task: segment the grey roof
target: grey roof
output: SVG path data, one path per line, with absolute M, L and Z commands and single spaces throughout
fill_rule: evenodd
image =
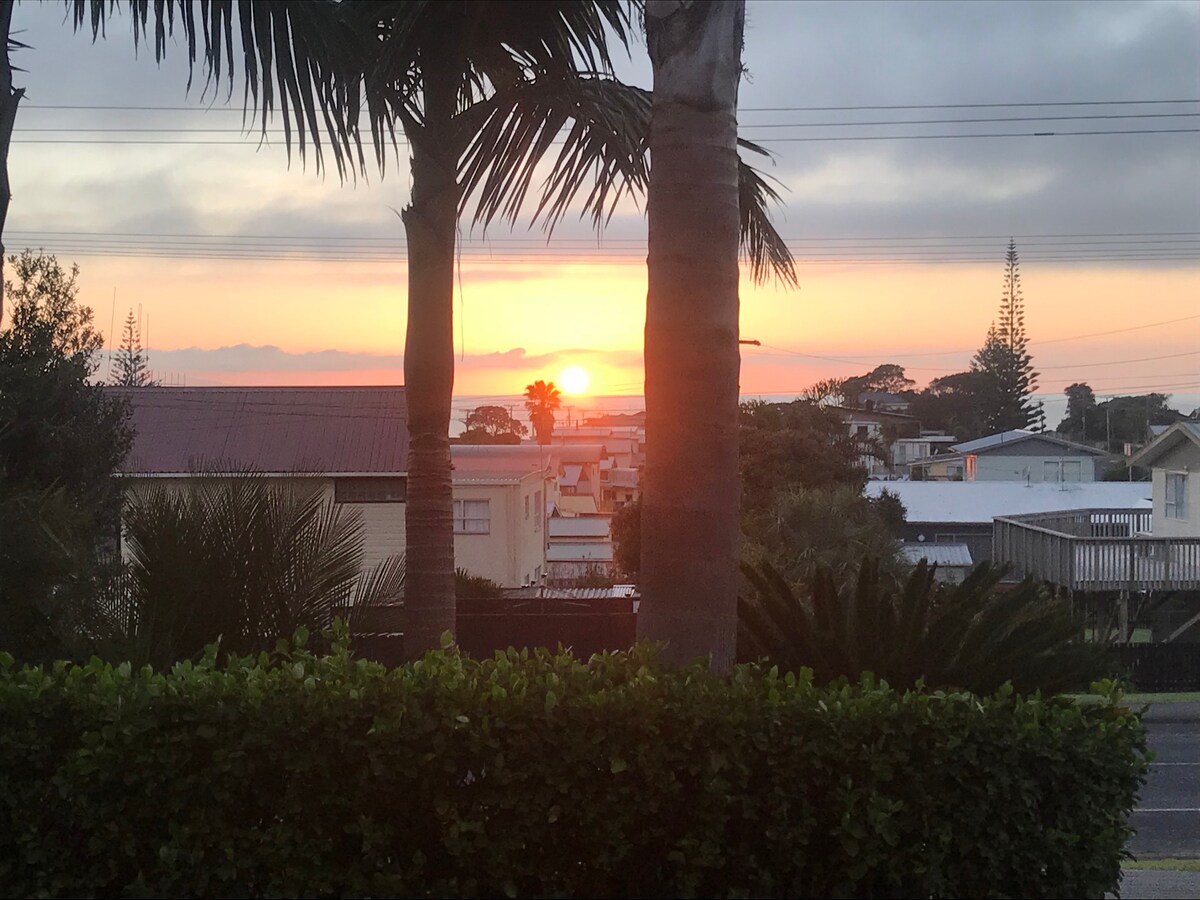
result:
M 953 450 L 961 452 L 975 452 L 979 450 L 1032 437 L 1036 433 L 1023 429 L 1013 429 L 953 445 Z
M 140 388 L 105 388 L 106 393 L 128 400 L 135 440 L 119 471 L 126 474 L 169 474 L 221 472 L 405 474 L 407 467 L 407 412 L 404 387 L 148 387 Z
M 969 567 L 974 565 L 968 545 L 960 543 L 905 543 L 901 549 L 901 555 L 914 565 L 924 559 L 930 564 L 945 567 Z
M 1182 441 L 1190 440 L 1200 447 L 1200 422 L 1190 421 L 1179 421 L 1172 425 L 1131 458 L 1130 464 L 1143 466 L 1152 465 L 1161 456 Z
M 1086 445 L 1066 440 L 1047 432 L 1034 432 L 1022 429 L 1015 429 L 952 445 L 951 449 L 959 453 L 987 453 L 1000 452 L 1004 447 L 1032 440 L 1040 440 L 1064 448 L 1095 456 L 1107 456 L 1105 451 Z
M 549 536 L 551 540 L 558 537 L 575 538 L 584 538 L 589 537 L 603 540 L 608 538 L 610 533 L 610 519 L 606 516 L 588 516 L 584 517 L 554 517 L 549 520 Z
M 557 458 L 553 450 L 536 446 L 518 445 L 451 445 L 451 455 L 455 480 L 480 475 L 492 476 L 501 472 L 519 478 L 528 474 L 557 468 Z
M 614 487 L 637 488 L 639 481 L 639 470 L 632 468 L 614 468 L 611 473 L 610 482 Z

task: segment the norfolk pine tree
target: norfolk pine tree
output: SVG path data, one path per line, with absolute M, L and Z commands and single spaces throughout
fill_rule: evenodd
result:
M 140 329 L 131 308 L 125 321 L 122 342 L 115 358 L 115 368 L 110 381 L 113 385 L 125 387 L 140 387 L 157 386 L 158 382 L 152 376 L 148 366 L 147 355 L 140 342 Z
M 989 383 L 982 399 L 985 425 L 992 432 L 1028 428 L 1042 430 L 1044 416 L 1041 403 L 1031 399 L 1038 386 L 1038 373 L 1034 371 L 1024 324 L 1024 305 L 1020 282 L 1018 253 L 1014 242 L 1011 238 L 1006 255 L 1004 287 L 999 312 L 999 323 L 990 327 L 983 346 L 972 360 L 972 371 L 986 375 Z

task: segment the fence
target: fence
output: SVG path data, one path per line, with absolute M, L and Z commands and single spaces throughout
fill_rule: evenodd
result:
M 1148 643 L 1144 644 L 1117 644 L 1113 649 L 1137 691 L 1152 692 L 1175 692 L 1200 690 L 1200 643 Z
M 1018 576 L 1030 575 L 1074 591 L 1200 590 L 1200 538 L 1158 538 L 1148 535 L 1152 514 L 1143 510 L 1080 510 L 1075 511 L 995 518 L 993 534 L 993 559 L 998 563 L 1009 563 Z
M 629 598 L 610 598 L 581 601 L 546 599 L 490 599 L 458 599 L 456 620 L 456 642 L 463 651 L 476 658 L 489 657 L 498 650 L 545 647 L 553 650 L 560 645 L 571 649 L 577 657 L 588 657 L 597 652 L 628 650 L 636 640 L 636 616 Z M 395 611 L 389 609 L 386 616 L 375 616 L 373 610 L 354 627 L 354 648 L 359 655 L 396 666 L 404 660 L 403 636 L 398 629 L 399 621 L 393 621 Z

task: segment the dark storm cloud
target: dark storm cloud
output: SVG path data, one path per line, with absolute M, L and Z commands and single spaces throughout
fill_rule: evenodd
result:
M 741 91 L 742 134 L 760 140 L 776 153 L 774 165 L 752 159 L 785 186 L 781 229 L 788 237 L 1040 234 L 1090 232 L 1191 231 L 1200 229 L 1200 134 L 791 143 L 779 137 L 1196 127 L 1197 119 L 1095 120 L 872 127 L 764 128 L 771 124 L 1164 111 L 1164 107 L 1043 109 L 893 110 L 755 112 L 764 107 L 1194 99 L 1200 83 L 1200 4 L 1172 2 L 1144 3 L 803 3 L 750 1 L 745 58 L 749 76 Z M 10 226 L 48 228 L 64 223 L 117 231 L 399 237 L 398 209 L 407 196 L 407 172 L 393 164 L 382 184 L 377 173 L 339 190 L 312 191 L 318 183 L 336 187 L 336 174 L 317 175 L 312 158 L 286 172 L 283 153 L 267 150 L 282 179 L 261 197 L 233 179 L 237 209 L 215 217 L 205 201 L 229 191 L 229 169 L 252 157 L 254 147 L 150 151 L 82 144 L 59 170 L 38 173 L 39 196 L 27 191 L 15 201 Z M 187 96 L 188 67 L 177 43 L 159 67 L 144 45 L 136 59 L 127 21 L 116 17 L 100 45 L 73 33 L 58 4 L 20 5 L 15 25 L 34 48 L 19 54 L 28 93 L 17 127 L 236 128 L 241 123 L 239 86 L 228 103 L 226 87 L 205 91 L 204 73 L 198 70 Z M 645 240 L 645 219 L 632 207 L 605 232 L 607 241 Z M 210 111 L 49 110 L 35 105 L 198 106 L 203 100 L 217 104 Z M 550 247 L 593 235 L 588 224 L 567 220 Z M 642 85 L 650 81 L 643 47 L 622 73 Z M 544 236 L 521 226 L 510 233 L 536 253 Z M 18 147 L 19 160 L 66 150 Z M 494 226 L 491 237 L 506 237 L 508 229 Z

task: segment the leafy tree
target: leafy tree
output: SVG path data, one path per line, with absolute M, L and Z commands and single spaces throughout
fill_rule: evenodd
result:
M 910 412 L 919 419 L 924 427 L 941 430 L 953 435 L 960 440 L 968 440 L 982 436 L 985 432 L 983 413 L 984 400 L 989 390 L 989 381 L 985 372 L 969 371 L 940 377 L 931 381 L 928 386 L 913 398 Z
M 740 411 L 740 479 L 743 511 L 748 514 L 768 508 L 777 493 L 794 487 L 827 488 L 845 485 L 861 491 L 867 477 L 861 461 L 862 450 L 856 438 L 852 437 L 837 414 L 807 401 L 799 400 L 785 404 L 775 404 L 753 401 L 742 403 Z
M 1049 694 L 1085 689 L 1094 681 L 1112 674 L 1106 645 L 1083 643 L 1068 600 L 1052 599 L 1038 583 L 1027 580 L 1006 593 L 997 590 L 1003 571 L 981 564 L 959 585 L 950 588 L 934 582 L 934 570 L 921 562 L 901 586 L 881 577 L 876 564 L 864 561 L 854 582 L 823 567 L 816 572 L 808 589 L 799 596 L 782 576 L 768 566 L 743 569 L 754 590 L 739 602 L 739 654 L 745 661 L 765 657 L 788 672 L 810 667 L 818 684 L 846 677 L 853 680 L 868 671 L 897 689 L 913 688 L 920 679 L 932 690 L 968 690 L 981 695 L 992 694 L 1008 681 L 1020 693 L 1039 691 Z
M 100 545 L 115 538 L 119 517 L 119 495 L 111 476 L 131 446 L 124 403 L 105 396 L 101 387 L 89 382 L 97 367 L 102 340 L 92 325 L 92 311 L 77 301 L 77 266 L 66 272 L 53 256 L 28 252 L 7 259 L 14 277 L 4 287 L 11 302 L 11 326 L 0 333 L 0 502 L 5 509 L 0 554 L 0 617 L 9 621 L 42 621 L 45 635 L 54 629 L 53 608 L 74 587 L 81 589 L 98 573 Z
M 803 391 L 800 398 L 819 405 L 833 404 L 842 406 L 845 402 L 846 392 L 845 387 L 846 379 L 828 378 L 815 382 Z
M 641 529 L 642 507 L 640 498 L 620 507 L 612 516 L 610 528 L 614 547 L 614 560 L 623 577 L 636 581 L 640 576 L 642 541 Z
M 828 568 L 840 578 L 854 571 L 865 556 L 880 560 L 886 573 L 899 578 L 909 567 L 900 557 L 895 503 L 865 497 L 858 488 L 843 486 L 824 488 L 809 488 L 794 486 L 778 492 L 766 508 L 748 511 L 743 518 L 745 537 L 743 559 L 751 563 L 768 563 L 793 585 L 808 581 L 816 567 Z
M 1010 240 L 1006 254 L 1004 285 L 1000 307 L 999 324 L 990 327 L 983 346 L 972 359 L 972 370 L 986 375 L 986 390 L 982 393 L 984 426 L 990 432 L 1026 428 L 1041 429 L 1043 419 L 1042 404 L 1031 400 L 1037 386 L 1038 373 L 1034 371 L 1024 324 L 1024 303 L 1020 285 L 1019 262 L 1015 241 Z
M 538 380 L 526 386 L 525 393 L 525 404 L 539 444 L 546 445 L 551 442 L 555 421 L 554 413 L 561 407 L 561 393 L 552 382 Z
M 1069 438 L 1103 445 L 1110 451 L 1118 451 L 1124 442 L 1139 444 L 1146 441 L 1150 425 L 1169 425 L 1184 418 L 1183 413 L 1169 406 L 1170 395 L 1158 393 L 1112 397 L 1098 404 L 1093 391 L 1085 382 L 1070 385 L 1065 391 L 1068 398 L 1067 414 L 1058 427 L 1059 432 Z
M 457 439 L 458 444 L 519 444 L 522 436 L 528 433 L 527 427 L 513 418 L 505 407 L 490 405 L 478 407 L 468 414 L 464 422 L 466 429 Z
M 1088 417 L 1095 419 L 1096 400 L 1094 392 L 1090 386 L 1085 383 L 1073 383 L 1063 390 L 1068 399 L 1066 416 L 1058 426 L 1057 431 L 1066 437 L 1077 440 L 1086 440 L 1088 436 Z
M 146 354 L 140 343 L 140 330 L 131 308 L 125 322 L 122 343 L 115 358 L 115 370 L 112 376 L 111 383 L 118 386 L 131 387 L 157 386 L 159 382 L 153 378 L 148 366 Z
M 404 557 L 392 557 L 364 574 L 362 514 L 327 501 L 319 492 L 293 489 L 256 474 L 234 478 L 191 479 L 186 487 L 153 487 L 130 495 L 124 520 L 130 562 L 122 587 L 100 611 L 88 630 L 109 634 L 108 654 L 161 668 L 199 655 L 207 644 L 220 640 L 223 652 L 244 654 L 268 651 L 301 626 L 315 633 L 328 627 L 335 615 L 351 615 L 365 606 L 400 603 L 404 593 Z
M 883 364 L 863 375 L 844 379 L 842 383 L 842 391 L 847 403 L 853 406 L 861 406 L 860 395 L 867 392 L 880 392 L 900 394 L 909 390 L 915 385 L 915 381 L 906 376 L 904 368 L 896 364 Z

